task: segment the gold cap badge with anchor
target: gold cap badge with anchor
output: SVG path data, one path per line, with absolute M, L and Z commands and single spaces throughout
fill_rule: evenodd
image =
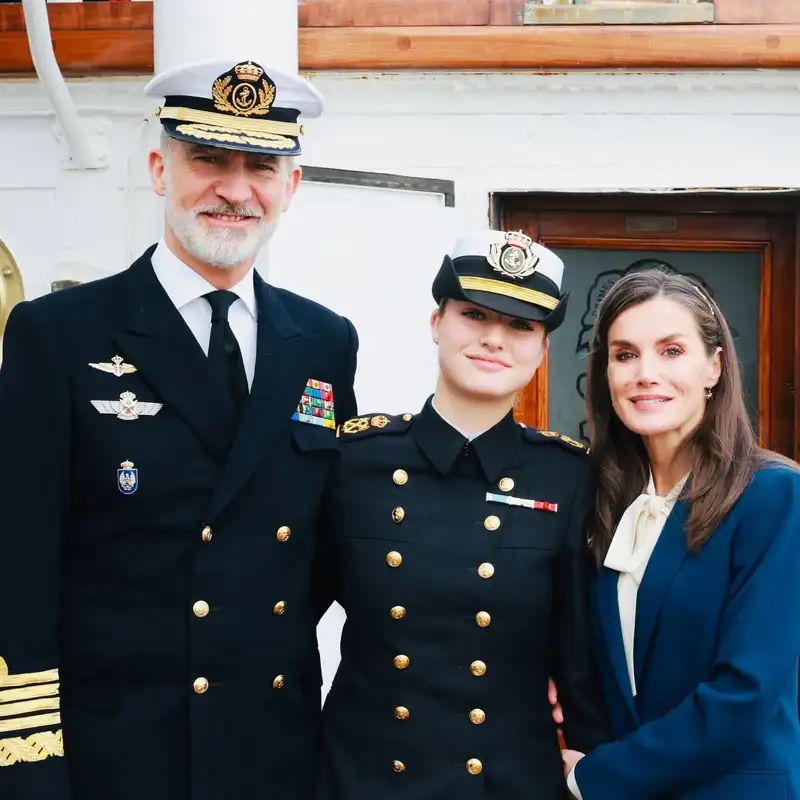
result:
M 532 275 L 540 259 L 531 250 L 532 239 L 521 231 L 505 233 L 505 245 L 494 241 L 490 246 L 490 251 L 487 259 L 494 270 L 512 278 L 522 279 Z

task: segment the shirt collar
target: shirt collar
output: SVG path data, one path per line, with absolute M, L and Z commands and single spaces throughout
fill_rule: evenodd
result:
M 504 466 L 510 461 L 522 436 L 521 430 L 515 422 L 512 410 L 499 422 L 491 428 L 470 441 L 443 418 L 434 407 L 430 397 L 410 428 L 416 443 L 431 462 L 442 475 L 448 474 L 459 456 L 467 446 L 475 452 L 487 480 L 494 481 L 498 478 Z
M 158 244 L 151 258 L 153 269 L 159 281 L 172 302 L 179 311 L 185 306 L 208 293 L 217 289 L 194 270 L 179 259 L 169 248 L 163 238 Z M 257 307 L 254 284 L 254 269 L 252 266 L 245 276 L 230 290 L 240 298 L 253 318 L 257 321 Z

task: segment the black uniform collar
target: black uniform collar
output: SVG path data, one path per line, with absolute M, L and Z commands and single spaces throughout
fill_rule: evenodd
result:
M 510 459 L 521 438 L 520 428 L 514 421 L 512 411 L 497 424 L 470 442 L 470 441 L 441 417 L 433 407 L 431 397 L 426 402 L 420 414 L 416 416 L 411 427 L 411 432 L 418 446 L 442 475 L 448 474 L 456 460 L 467 445 L 475 452 L 487 480 L 493 482 L 499 477 L 501 472 Z

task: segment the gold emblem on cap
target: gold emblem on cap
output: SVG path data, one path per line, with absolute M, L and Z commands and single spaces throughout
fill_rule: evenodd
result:
M 487 259 L 495 271 L 499 272 L 508 277 L 523 279 L 533 274 L 540 259 L 531 252 L 532 239 L 521 231 L 505 233 L 505 244 L 491 243 L 489 255 Z
M 273 82 L 265 75 L 265 71 L 258 65 L 251 62 L 242 62 L 226 73 L 217 78 L 212 87 L 212 97 L 215 109 L 220 112 L 237 116 L 264 116 L 268 114 L 275 99 L 276 88 Z

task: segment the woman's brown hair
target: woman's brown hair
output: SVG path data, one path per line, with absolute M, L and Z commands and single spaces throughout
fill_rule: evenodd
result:
M 630 503 L 643 491 L 648 479 L 649 461 L 641 437 L 625 427 L 612 408 L 607 372 L 609 356 L 608 338 L 610 326 L 622 312 L 658 296 L 665 297 L 679 304 L 692 313 L 709 357 L 721 348 L 721 375 L 708 400 L 701 424 L 681 446 L 692 451 L 692 467 L 683 498 L 691 502 L 685 526 L 688 549 L 699 550 L 747 487 L 758 464 L 767 459 L 795 466 L 795 462 L 759 448 L 746 410 L 740 368 L 729 326 L 717 305 L 699 285 L 685 276 L 656 269 L 648 269 L 627 274 L 616 282 L 604 297 L 599 307 L 589 356 L 586 401 L 590 430 L 591 450 L 598 472 L 598 487 L 591 534 L 595 555 L 602 562 L 620 518 Z

